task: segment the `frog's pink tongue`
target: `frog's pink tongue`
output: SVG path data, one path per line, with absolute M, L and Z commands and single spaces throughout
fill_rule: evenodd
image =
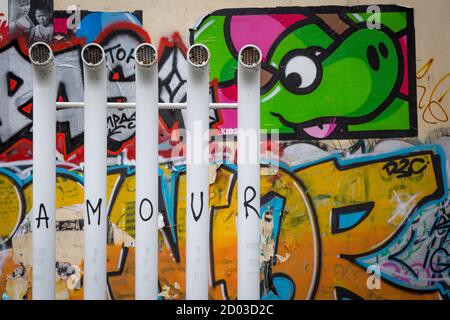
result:
M 334 131 L 338 124 L 334 123 L 326 123 L 328 124 L 323 124 L 319 126 L 315 126 L 303 128 L 304 131 L 311 137 L 320 139 L 327 138 Z

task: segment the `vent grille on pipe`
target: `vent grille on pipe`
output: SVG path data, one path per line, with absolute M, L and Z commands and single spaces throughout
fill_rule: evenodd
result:
M 261 61 L 261 53 L 259 49 L 255 46 L 251 45 L 248 45 L 241 49 L 240 56 L 240 60 L 243 65 L 249 68 L 252 68 L 257 66 Z
M 44 64 L 48 63 L 51 59 L 52 54 L 50 48 L 46 43 L 38 42 L 31 46 L 29 52 L 30 58 L 33 64 L 43 65 Z
M 150 66 L 154 64 L 157 60 L 157 55 L 155 47 L 153 45 L 146 43 L 139 45 L 136 50 L 136 60 L 140 65 L 145 66 Z
M 190 47 L 188 54 L 189 61 L 195 66 L 197 67 L 201 67 L 207 64 L 209 60 L 209 51 L 207 47 L 203 45 L 199 44 L 197 44 Z
M 104 52 L 102 48 L 99 45 L 95 44 L 87 44 L 83 49 L 83 54 L 82 52 L 83 59 L 86 64 L 91 66 L 95 66 L 97 65 L 103 60 L 104 56 Z

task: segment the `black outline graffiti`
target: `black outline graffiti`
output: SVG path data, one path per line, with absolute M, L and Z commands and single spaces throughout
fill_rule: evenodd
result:
M 336 234 L 340 233 L 345 232 L 352 229 L 358 225 L 366 219 L 370 214 L 375 204 L 374 202 L 368 202 L 366 203 L 356 204 L 343 207 L 336 208 L 332 208 L 331 215 L 331 222 L 330 220 L 331 230 L 332 234 Z M 363 211 L 365 212 L 359 219 L 356 223 L 346 228 L 340 228 L 339 225 L 340 218 L 342 215 L 351 214 L 359 211 Z
M 338 286 L 337 285 L 334 289 L 334 293 L 336 301 L 337 300 L 364 300 L 364 299 L 355 293 L 345 288 Z
M 280 211 L 280 215 L 279 219 L 278 228 L 279 232 L 276 235 L 276 244 L 277 244 L 274 249 L 274 263 L 272 264 L 276 265 L 276 256 L 278 251 L 278 247 L 279 239 L 281 232 L 281 226 L 282 226 L 285 214 L 284 214 L 286 202 L 287 199 L 283 196 L 278 193 L 273 191 L 269 191 L 269 192 L 262 196 L 261 199 L 261 207 L 268 203 L 274 199 L 279 198 L 277 199 L 282 199 L 283 203 L 282 207 Z M 261 213 L 262 218 L 265 214 L 261 212 Z
M 20 206 L 20 212 L 18 212 L 18 218 L 15 227 L 11 232 L 6 238 L 0 238 L 0 245 L 4 245 L 4 249 L 8 249 L 12 247 L 12 240 L 24 219 L 27 213 L 26 210 L 26 201 L 25 197 L 24 192 L 20 191 L 26 187 L 24 186 L 20 186 L 17 181 L 12 178 L 8 175 L 3 172 L 0 172 L 1 176 L 10 181 L 13 186 L 17 191 L 16 193 L 18 197 L 18 201 Z
M 7 86 L 8 96 L 11 97 L 18 91 L 23 84 L 24 83 L 23 79 L 14 74 L 13 72 L 9 71 L 6 76 L 7 76 Z M 11 86 L 11 81 L 15 81 L 16 83 L 14 87 Z
M 293 291 L 290 299 L 288 300 L 294 300 L 297 288 L 296 289 L 295 283 L 291 277 L 287 274 L 282 272 L 276 272 L 278 273 L 274 273 L 272 276 L 273 279 L 280 278 L 284 278 L 288 280 L 292 283 L 293 287 Z M 264 291 L 263 284 L 263 283 L 261 280 L 260 287 L 261 296 Z
M 115 299 L 112 287 L 110 282 L 110 278 L 113 277 L 121 276 L 123 273 L 125 269 L 126 264 L 129 251 L 129 247 L 122 246 L 119 259 L 118 270 L 114 271 L 107 272 L 106 278 L 107 280 L 107 292 L 110 299 L 111 300 L 115 300 Z
M 400 159 L 406 156 L 418 156 L 429 155 L 433 164 L 435 181 L 437 186 L 436 190 L 431 194 L 422 198 L 410 212 L 414 212 L 431 201 L 433 200 L 442 198 L 445 194 L 443 175 L 440 156 L 429 150 L 427 151 L 421 151 L 411 152 L 406 155 L 394 156 L 389 159 Z M 384 240 L 382 244 L 364 253 L 352 255 L 346 254 L 340 254 L 340 258 L 344 259 L 356 266 L 364 270 L 363 266 L 357 263 L 358 259 L 363 257 L 372 255 L 382 250 L 391 244 L 408 226 L 412 221 L 409 219 L 405 219 L 389 237 Z M 435 292 L 439 290 L 434 288 L 428 289 L 423 287 L 419 290 L 400 285 L 383 276 L 382 280 L 397 288 L 405 291 L 419 293 Z M 375 160 L 364 163 L 369 164 L 377 161 Z M 351 164 L 349 167 L 354 167 Z
M 3 153 L 12 146 L 18 142 L 23 139 L 28 139 L 26 140 L 32 141 L 32 135 L 31 130 L 32 126 L 32 122 L 29 123 L 22 128 L 16 133 L 5 141 L 0 141 L 0 154 Z M 29 59 L 22 51 L 19 44 L 19 40 L 13 40 L 7 45 L 1 48 L 0 49 L 0 55 L 12 48 L 16 50 L 17 54 L 23 58 L 24 60 L 29 61 Z M 17 110 L 30 119 L 32 119 L 31 115 L 23 111 L 24 106 L 28 106 L 31 101 L 32 100 L 28 100 L 28 101 L 18 107 Z M 4 119 L 0 119 L 0 123 L 3 125 L 2 120 Z M 9 90 L 8 82 L 6 82 L 8 88 Z M 20 80 L 24 81 L 23 79 Z
M 291 179 L 301 187 L 304 192 L 305 200 L 312 212 L 310 220 L 312 231 L 315 235 L 314 240 L 314 246 L 317 251 L 317 264 L 314 265 L 315 272 L 311 279 L 312 287 L 310 299 L 314 299 L 317 292 L 320 279 L 320 271 L 322 268 L 322 263 L 320 254 L 322 247 L 319 227 L 316 213 L 311 196 L 304 184 L 294 173 L 280 167 L 279 170 L 288 175 L 290 179 Z M 222 164 L 221 168 L 231 173 L 231 180 L 228 187 L 227 198 L 227 203 L 222 206 L 212 206 L 210 212 L 211 217 L 210 222 L 210 233 L 209 238 L 210 244 L 210 248 L 214 248 L 214 229 L 213 227 L 215 210 L 229 208 L 231 204 L 233 192 L 235 191 L 237 179 L 237 171 L 228 165 Z M 221 289 L 224 299 L 229 300 L 230 298 L 227 287 L 227 282 L 223 279 L 217 279 L 215 274 L 214 255 L 214 250 L 210 250 L 210 274 L 212 286 L 214 288 L 218 287 Z M 281 197 L 283 197 L 272 191 L 270 191 L 260 199 L 265 199 L 274 195 Z M 261 168 L 267 168 L 267 165 L 263 164 Z M 296 288 L 294 286 L 294 298 Z M 274 276 L 282 273 L 275 273 Z M 278 237 L 281 232 L 281 227 L 279 232 Z M 292 279 L 288 276 L 289 279 Z
M 161 54 L 160 61 L 158 64 L 159 71 L 164 66 L 166 62 L 170 57 L 173 53 L 172 67 L 168 75 L 165 79 L 159 79 L 159 92 L 160 102 L 182 102 L 186 101 L 187 96 L 186 92 L 183 96 L 179 101 L 175 101 L 175 96 L 187 81 L 187 79 L 183 79 L 180 74 L 178 68 L 178 56 L 177 51 L 181 52 L 184 57 L 185 54 L 180 48 L 175 45 L 171 47 L 166 46 Z M 163 87 L 168 91 L 170 101 L 161 101 L 161 95 L 162 89 Z M 172 89 L 169 84 L 174 76 L 176 76 L 180 82 L 172 91 Z
M 401 259 L 398 257 L 401 256 L 408 249 L 409 249 L 412 244 L 413 244 L 416 237 L 416 231 L 412 230 L 410 237 L 407 242 L 399 251 L 388 256 L 388 259 L 397 262 L 407 269 L 408 271 L 412 273 L 415 278 L 418 278 L 418 274 L 406 263 Z
M 182 262 L 181 261 L 179 246 L 178 229 L 178 196 L 175 195 L 173 204 L 174 216 L 174 225 L 171 225 L 168 216 L 168 211 L 165 204 L 164 200 L 162 196 L 162 185 L 161 181 L 162 177 L 160 176 L 158 180 L 159 196 L 159 210 L 162 214 L 164 223 L 164 228 L 160 229 L 161 233 L 167 244 L 173 256 L 174 260 L 178 263 Z M 181 176 L 185 175 L 185 172 L 180 172 L 176 177 L 174 184 L 174 194 L 178 195 L 179 190 L 179 183 Z M 171 229 L 173 226 L 174 232 L 172 233 Z
M 215 211 L 218 210 L 228 208 L 231 206 L 233 191 L 235 187 L 237 180 L 237 171 L 233 170 L 229 165 L 222 164 L 220 168 L 227 171 L 231 174 L 231 180 L 228 186 L 228 190 L 226 198 L 226 204 L 222 206 L 211 206 L 210 211 L 210 223 L 209 244 L 212 249 L 210 252 L 210 264 L 209 262 L 210 269 L 211 287 L 218 287 L 221 289 L 224 299 L 228 300 L 230 299 L 227 286 L 227 282 L 223 279 L 216 279 L 215 271 L 214 258 L 214 240 L 213 242 L 214 236 L 214 219 Z
M 70 130 L 70 119 L 61 121 L 57 121 L 57 133 L 63 135 L 64 139 L 64 153 L 68 156 L 73 153 L 79 151 L 79 148 L 83 146 L 84 135 L 82 133 L 72 137 Z M 28 142 L 32 142 L 32 136 L 31 132 L 32 126 L 32 122 L 22 128 L 17 133 L 6 141 L 0 141 L 0 153 L 4 152 L 9 148 L 13 146 L 18 142 L 24 139 Z M 105 36 L 100 42 L 103 44 L 118 36 L 127 35 L 134 38 L 139 42 L 145 41 L 140 35 L 131 29 L 118 29 L 113 31 Z M 20 87 L 24 83 L 24 79 L 18 78 L 10 72 L 7 76 L 6 82 L 9 96 L 13 95 Z M 124 82 L 130 82 L 135 80 L 134 74 L 126 78 L 123 74 L 123 69 L 119 66 L 110 71 L 109 76 L 110 80 Z M 21 49 L 20 40 L 16 39 L 0 49 L 0 54 L 12 48 L 29 63 L 29 58 Z M 123 145 L 134 138 L 134 133 L 124 141 L 117 141 L 108 136 L 108 150 L 112 152 L 118 152 Z M 63 82 L 58 83 L 58 94 L 56 99 L 61 102 L 68 102 L 67 87 L 66 89 Z M 71 51 L 81 52 L 81 47 L 76 40 L 74 44 L 67 48 L 55 51 L 55 57 L 59 56 Z M 33 103 L 31 99 L 17 108 L 18 111 L 32 121 L 32 113 L 27 111 Z M 15 90 L 11 90 L 8 79 L 18 80 Z M 108 97 L 108 101 L 116 101 L 120 98 L 126 102 L 125 97 Z M 76 66 L 80 71 L 81 75 L 81 79 L 83 79 L 81 59 Z M 125 60 L 130 61 L 133 57 L 133 53 L 130 53 Z M 119 79 L 113 79 L 114 72 L 119 74 Z M 67 40 L 69 43 L 76 37 Z M 88 13 L 84 11 L 81 13 L 85 14 Z M 139 13 L 138 11 L 133 13 Z

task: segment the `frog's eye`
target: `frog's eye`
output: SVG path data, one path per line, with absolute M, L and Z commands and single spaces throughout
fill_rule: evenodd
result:
M 292 52 L 285 57 L 281 67 L 282 68 L 281 81 L 284 87 L 291 92 L 297 94 L 302 94 L 310 92 L 315 89 L 321 80 L 322 72 L 321 65 L 317 60 L 315 55 L 308 55 L 303 50 L 296 52 Z

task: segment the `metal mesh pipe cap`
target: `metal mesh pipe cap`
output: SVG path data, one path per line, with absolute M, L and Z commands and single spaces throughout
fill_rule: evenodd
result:
M 135 59 L 136 63 L 140 65 L 140 66 L 147 67 L 154 65 L 158 60 L 156 48 L 151 44 L 149 43 L 142 43 L 136 47 L 135 54 Z
M 100 65 L 103 61 L 105 57 L 105 53 L 102 47 L 98 44 L 94 43 L 91 43 L 84 46 L 81 53 L 81 56 L 84 64 L 88 66 L 93 67 Z
M 198 67 L 202 67 L 208 64 L 210 58 L 210 54 L 209 50 L 205 45 L 201 44 L 194 44 L 189 48 L 187 56 L 189 61 L 193 66 Z
M 239 55 L 239 60 L 242 65 L 248 68 L 254 68 L 260 65 L 262 58 L 262 54 L 260 50 L 257 46 L 250 44 L 245 46 L 240 50 Z
M 44 65 L 48 64 L 53 58 L 53 54 L 52 50 L 49 45 L 43 42 L 35 42 L 29 49 L 29 55 L 31 62 L 35 65 L 43 66 Z

